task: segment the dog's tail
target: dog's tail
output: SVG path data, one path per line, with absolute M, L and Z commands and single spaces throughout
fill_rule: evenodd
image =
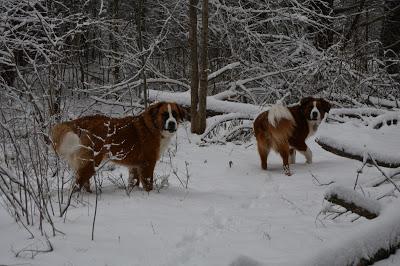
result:
M 69 158 L 73 154 L 81 147 L 80 139 L 78 135 L 74 133 L 72 129 L 67 123 L 61 123 L 54 126 L 51 131 L 51 137 L 54 149 L 58 155 L 65 158 Z
M 276 128 L 278 128 L 279 125 L 282 120 L 287 120 L 293 123 L 295 123 L 295 121 L 289 109 L 281 104 L 275 104 L 269 109 L 268 114 L 268 120 L 269 124 Z

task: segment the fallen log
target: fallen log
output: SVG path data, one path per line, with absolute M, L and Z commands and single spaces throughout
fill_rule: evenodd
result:
M 353 159 L 363 162 L 364 160 L 364 154 L 354 149 L 354 150 L 350 148 L 343 146 L 340 147 L 336 145 L 332 145 L 328 140 L 327 138 L 323 138 L 317 137 L 315 140 L 321 147 L 327 151 L 342 157 Z M 374 158 L 378 166 L 390 168 L 396 168 L 400 167 L 400 161 L 396 162 L 397 161 L 388 161 L 382 160 L 379 158 Z M 371 159 L 369 155 L 367 159 L 366 157 L 366 162 L 372 164 L 374 163 L 372 159 Z
M 219 115 L 229 113 L 238 113 L 250 115 L 254 117 L 266 108 L 251 104 L 242 103 L 225 101 L 217 99 L 212 96 L 207 96 L 207 116 Z M 148 96 L 150 101 L 173 101 L 185 107 L 190 107 L 191 101 L 190 92 L 172 92 L 152 90 L 148 90 Z
M 339 265 L 371 265 L 378 261 L 385 259 L 396 252 L 400 247 L 400 214 L 398 211 L 400 205 L 400 201 L 397 200 L 384 208 L 378 217 L 363 224 L 354 224 L 354 229 L 343 235 L 339 235 L 330 241 L 323 242 L 320 250 L 315 254 L 315 250 L 310 251 L 310 255 L 300 264 L 309 266 Z
M 328 201 L 334 204 L 339 205 L 352 212 L 364 217 L 368 219 L 373 219 L 379 216 L 380 210 L 380 205 L 378 201 L 373 199 L 367 198 L 353 190 L 340 186 L 331 186 L 326 192 L 324 198 Z

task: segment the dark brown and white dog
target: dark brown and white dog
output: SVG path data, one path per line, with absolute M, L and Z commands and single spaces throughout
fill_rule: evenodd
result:
M 267 158 L 270 151 L 272 149 L 279 153 L 282 158 L 284 171 L 286 175 L 291 175 L 289 163 L 295 163 L 295 150 L 297 150 L 305 156 L 307 163 L 312 163 L 312 153 L 305 142 L 307 138 L 315 133 L 326 113 L 328 113 L 331 107 L 330 103 L 321 98 L 306 97 L 301 100 L 299 105 L 288 107 L 277 104 L 273 106 L 267 111 L 260 114 L 254 121 L 254 132 L 256 137 L 259 155 L 261 160 L 261 165 L 263 169 L 267 169 Z
M 66 159 L 71 168 L 76 171 L 76 184 L 79 189 L 83 187 L 90 193 L 90 179 L 95 173 L 95 168 L 106 159 L 129 168 L 129 186 L 134 187 L 141 183 L 146 192 L 153 189 L 153 174 L 156 163 L 168 146 L 177 129 L 179 123 L 187 115 L 183 108 L 174 103 L 160 102 L 150 106 L 146 111 L 137 116 L 132 116 L 121 118 L 113 118 L 101 115 L 89 116 L 58 124 L 52 128 L 51 135 L 54 148 L 58 155 Z

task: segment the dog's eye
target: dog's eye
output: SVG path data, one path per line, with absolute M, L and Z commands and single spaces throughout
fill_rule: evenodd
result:
M 176 111 L 172 111 L 172 115 L 175 119 L 177 116 L 177 112 Z
M 169 113 L 168 112 L 164 112 L 162 115 L 163 118 L 166 119 L 169 117 Z

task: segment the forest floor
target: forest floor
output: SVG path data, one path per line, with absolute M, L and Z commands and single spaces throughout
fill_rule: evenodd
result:
M 41 249 L 45 245 L 42 238 L 31 239 L 24 229 L 13 222 L 4 208 L 0 208 L 0 265 L 11 265 L 164 265 L 297 265 L 314 255 L 323 247 L 333 240 L 340 240 L 366 220 L 362 218 L 351 222 L 355 215 L 344 215 L 334 220 L 319 214 L 325 203 L 323 199 L 327 187 L 317 183 L 334 183 L 353 188 L 360 162 L 339 157 L 322 150 L 311 138 L 307 141 L 313 153 L 314 164 L 308 165 L 301 155 L 297 153 L 297 164 L 292 166 L 293 176 L 287 176 L 283 174 L 280 156 L 274 153 L 270 155 L 268 172 L 261 169 L 254 138 L 250 142 L 240 145 L 233 144 L 201 146 L 197 145 L 198 137 L 188 134 L 182 126 L 178 131 L 177 144 L 171 142 L 170 149 L 176 151 L 176 156 L 172 158 L 172 164 L 182 181 L 186 181 L 186 161 L 189 177 L 188 188 L 184 188 L 172 172 L 170 159 L 167 152 L 158 164 L 156 170 L 156 175 L 169 175 L 169 187 L 148 193 L 140 189 L 134 189 L 129 197 L 124 190 L 109 182 L 106 176 L 118 176 L 122 173 L 126 181 L 127 170 L 121 167 L 101 172 L 104 179 L 98 205 L 94 241 L 90 241 L 96 194 L 81 192 L 80 203 L 73 202 L 65 218 L 55 218 L 56 227 L 66 234 L 49 237 L 55 251 L 48 253 L 40 253 L 31 260 L 29 251 L 25 253 L 25 258 L 15 258 L 14 253 L 22 249 Z M 367 196 L 375 197 L 382 192 L 382 188 L 368 187 L 368 182 L 380 175 L 374 167 L 366 167 L 360 176 L 359 183 Z M 396 266 L 397 257 L 386 260 L 387 266 L 391 260 Z

